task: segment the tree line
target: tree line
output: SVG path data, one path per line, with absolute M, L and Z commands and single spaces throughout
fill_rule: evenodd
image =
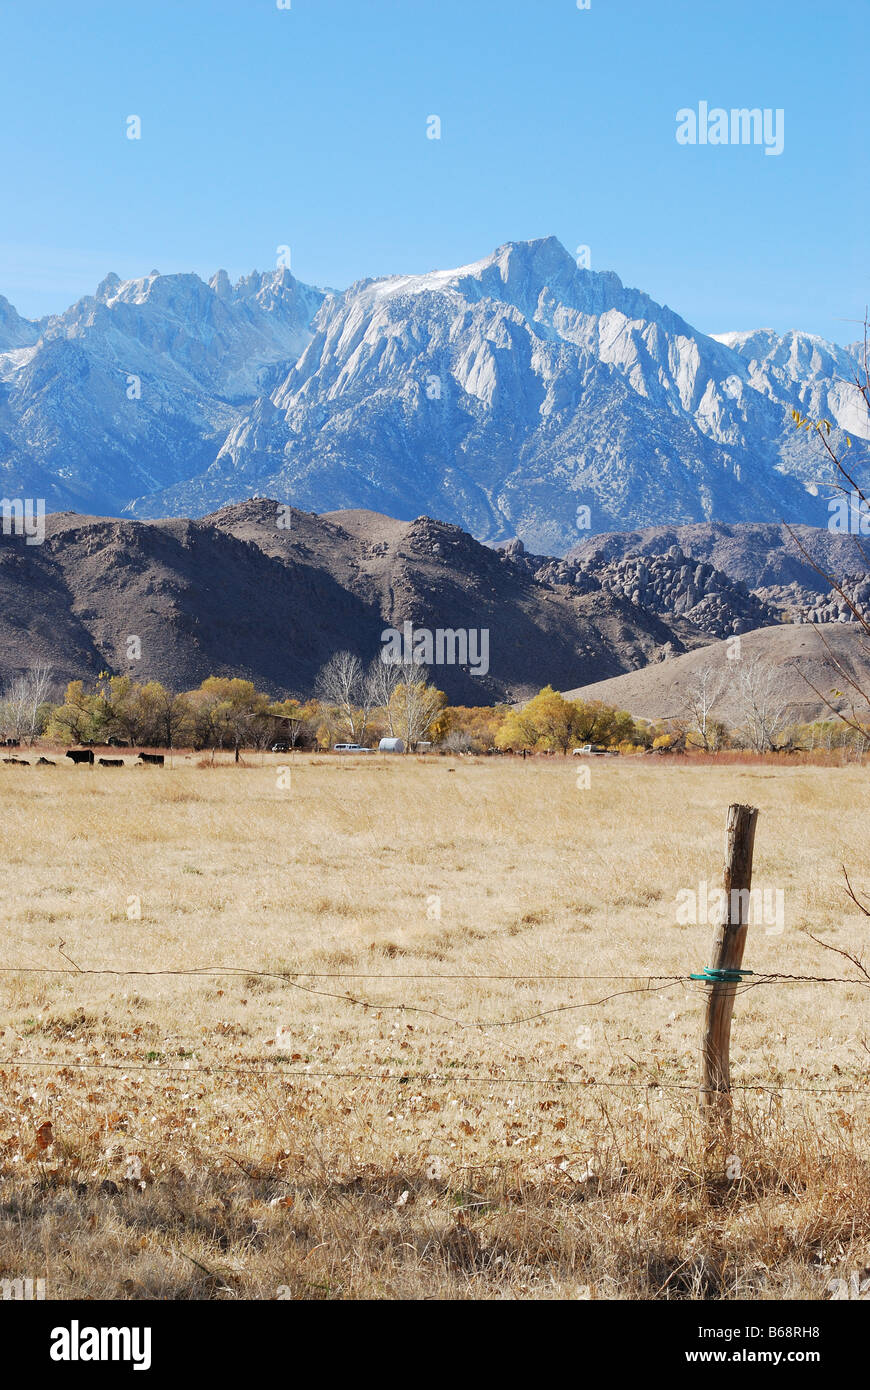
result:
M 649 722 L 599 701 L 569 700 L 548 685 L 523 705 L 451 706 L 420 665 L 386 665 L 377 659 L 367 666 L 351 653 L 339 652 L 321 668 L 312 698 L 275 700 L 247 679 L 211 675 L 194 691 L 174 692 L 159 681 L 136 682 L 131 676 L 102 673 L 90 684 L 78 679 L 68 684 L 62 700 L 52 699 L 51 671 L 39 666 L 13 680 L 0 697 L 0 739 L 32 744 L 41 737 L 60 743 L 213 750 L 262 750 L 276 743 L 290 750 L 326 750 L 339 741 L 370 745 L 385 736 L 401 738 L 409 750 L 424 741 L 452 753 L 521 752 L 566 753 L 588 743 L 627 753 L 644 751 L 683 752 L 746 748 L 754 751 L 850 749 L 861 754 L 870 751 L 870 724 L 853 725 L 835 718 L 806 723 L 788 723 L 788 708 L 768 670 L 746 664 L 739 727 L 728 727 L 712 713 L 725 689 L 722 673 L 705 667 L 685 689 L 680 717 Z
M 51 670 L 38 666 L 14 679 L 0 697 L 0 739 L 32 744 L 40 737 L 68 744 L 119 744 L 128 746 L 225 750 L 263 749 L 278 741 L 292 748 L 329 748 L 336 740 L 363 744 L 382 736 L 400 737 L 409 748 L 445 733 L 446 696 L 429 681 L 426 669 L 414 664 L 386 665 L 377 659 L 367 667 L 352 653 L 338 652 L 319 671 L 313 698 L 276 700 L 248 679 L 210 675 L 195 690 L 175 692 L 156 679 L 140 683 L 131 676 L 101 672 L 93 682 L 69 681 L 62 700 L 52 699 Z

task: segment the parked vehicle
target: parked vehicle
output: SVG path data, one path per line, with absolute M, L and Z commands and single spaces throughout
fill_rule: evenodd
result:
M 335 744 L 333 751 L 341 753 L 352 753 L 356 754 L 363 753 L 368 753 L 372 750 L 361 745 L 352 743 Z
M 271 750 L 274 753 L 285 753 L 289 751 L 289 745 L 285 743 L 280 742 L 272 745 Z

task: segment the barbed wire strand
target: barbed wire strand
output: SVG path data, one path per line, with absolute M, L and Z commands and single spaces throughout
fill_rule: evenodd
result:
M 28 1058 L 24 1059 L 2 1058 L 0 1068 L 35 1068 L 97 1070 L 112 1070 L 184 1076 L 217 1072 L 271 1078 L 355 1080 L 377 1084 L 389 1083 L 408 1084 L 412 1082 L 449 1085 L 455 1083 L 483 1086 L 500 1085 L 568 1086 L 586 1089 L 599 1088 L 657 1090 L 674 1090 L 697 1093 L 701 1088 L 697 1083 L 660 1081 L 653 1079 L 641 1081 L 602 1081 L 593 1079 L 560 1077 L 536 1078 L 514 1076 L 492 1077 L 403 1072 L 389 1075 L 344 1071 L 321 1071 L 284 1070 L 279 1074 L 264 1068 L 217 1063 L 171 1066 L 152 1064 L 67 1061 L 59 1059 Z M 820 1095 L 846 1095 L 870 1098 L 870 1089 L 799 1087 L 769 1083 L 733 1083 L 730 1089 L 776 1093 L 783 1092 Z M 268 1060 L 269 1067 L 281 1066 L 278 1058 Z
M 304 970 L 265 970 L 242 966 L 208 966 L 185 968 L 139 969 L 91 968 L 74 965 L 70 967 L 48 967 L 21 965 L 0 967 L 0 975 L 30 973 L 37 974 L 156 977 L 188 976 L 201 978 L 216 977 L 242 977 L 279 979 L 291 985 L 298 979 L 405 980 L 485 981 L 490 980 L 513 981 L 623 981 L 643 979 L 648 981 L 700 983 L 704 986 L 717 982 L 712 980 L 697 981 L 695 975 L 682 973 L 661 974 L 639 971 L 627 974 L 610 973 L 554 974 L 539 972 L 516 974 L 409 972 L 359 972 L 355 971 L 323 972 Z M 856 985 L 870 989 L 870 978 L 852 977 L 823 977 L 760 971 L 754 980 L 739 983 L 749 985 L 761 983 L 791 982 Z
M 395 1003 L 356 997 L 352 995 L 301 984 L 299 979 L 413 978 L 409 976 L 358 976 L 350 972 L 323 974 L 302 972 L 254 971 L 241 968 L 207 967 L 146 971 L 80 967 L 71 961 L 72 969 L 38 967 L 36 973 L 54 973 L 143 978 L 174 976 L 197 978 L 232 977 L 280 979 L 286 986 L 315 997 L 327 998 L 367 1010 L 414 1013 L 438 1019 L 462 1030 L 503 1028 L 517 1026 L 555 1015 L 600 1006 L 616 998 L 634 994 L 657 992 L 663 988 L 671 988 L 678 983 L 695 983 L 707 988 L 713 981 L 695 979 L 686 975 L 658 976 L 635 975 L 599 977 L 611 980 L 647 979 L 647 984 L 609 993 L 598 999 L 567 1003 L 510 1019 L 488 1019 L 463 1021 L 441 1011 L 406 1001 Z M 870 981 L 837 978 L 788 976 L 783 978 L 791 982 L 860 984 L 870 988 Z M 769 974 L 750 981 L 733 982 L 736 994 L 761 984 L 778 982 L 778 975 Z M 557 977 L 535 976 L 507 978 L 544 980 Z M 485 977 L 469 975 L 461 978 L 473 980 Z M 416 979 L 442 977 L 415 976 Z M 578 976 L 573 979 L 593 978 Z
M 23 965 L 0 967 L 0 975 L 26 973 L 49 974 L 80 974 L 126 976 L 243 976 L 276 978 L 286 980 L 297 978 L 327 979 L 448 980 L 503 980 L 507 981 L 530 980 L 576 981 L 583 980 L 682 980 L 690 977 L 681 974 L 656 975 L 641 971 L 630 974 L 550 974 L 546 973 L 512 974 L 443 973 L 425 972 L 406 973 L 341 971 L 337 972 L 321 972 L 302 970 L 269 971 L 241 966 L 205 966 L 182 969 L 127 969 L 74 967 L 47 967 Z
M 553 975 L 543 974 L 503 975 L 355 972 L 266 971 L 243 967 L 207 966 L 183 969 L 120 969 L 81 967 L 61 950 L 70 963 L 68 967 L 13 966 L 0 968 L 0 974 L 82 975 L 115 977 L 274 978 L 304 993 L 375 1011 L 415 1012 L 439 1019 L 461 1029 L 491 1029 L 515 1026 L 559 1014 L 598 1006 L 627 995 L 654 992 L 682 983 L 709 988 L 715 981 L 697 980 L 688 975 L 612 974 Z M 512 1019 L 463 1021 L 406 1000 L 396 1003 L 366 999 L 300 984 L 300 979 L 462 980 L 611 981 L 647 980 L 647 984 L 612 992 L 600 998 L 563 1004 Z M 484 1078 L 465 1076 L 440 1077 L 427 1073 L 403 1074 L 399 1077 L 356 1072 L 305 1071 L 285 1069 L 280 1058 L 267 1059 L 270 1068 L 281 1066 L 281 1078 L 339 1079 L 378 1082 L 415 1080 L 445 1085 L 453 1081 L 487 1086 L 502 1084 L 678 1090 L 695 1091 L 699 1088 L 691 1083 L 662 1082 L 654 1078 L 636 1082 L 604 1082 L 587 1079 L 510 1077 Z M 116 1063 L 8 1057 L 0 1059 L 0 1064 L 14 1068 L 86 1069 L 162 1073 L 181 1076 L 214 1072 L 274 1078 L 276 1071 L 218 1063 L 172 1066 L 147 1063 Z M 760 985 L 778 983 L 804 983 L 870 986 L 870 980 L 768 973 L 749 980 L 733 982 L 735 993 L 741 994 Z M 732 1090 L 786 1091 L 818 1095 L 842 1095 L 870 1097 L 870 1092 L 851 1088 L 817 1088 L 737 1082 Z

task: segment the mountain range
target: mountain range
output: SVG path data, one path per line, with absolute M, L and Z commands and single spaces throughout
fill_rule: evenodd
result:
M 679 660 L 727 636 L 782 628 L 784 613 L 768 596 L 796 592 L 792 586 L 751 582 L 791 579 L 817 611 L 827 587 L 785 532 L 777 557 L 776 535 L 759 536 L 755 527 L 716 524 L 596 538 L 572 557 L 535 556 L 518 539 L 486 546 L 458 527 L 423 516 L 407 521 L 359 509 L 312 515 L 267 499 L 249 499 L 200 519 L 131 520 L 56 513 L 48 516 L 42 545 L 15 534 L 0 538 L 0 690 L 36 663 L 51 666 L 56 686 L 106 670 L 162 680 L 173 689 L 193 688 L 208 674 L 245 676 L 275 695 L 310 696 L 319 670 L 336 650 L 349 649 L 368 662 L 381 651 L 387 629 L 462 629 L 487 632 L 487 670 L 442 663 L 430 673 L 453 703 L 480 704 L 527 698 L 547 682 L 565 690 L 583 687 L 663 664 L 679 672 Z M 848 540 L 805 528 L 797 537 L 817 562 L 837 574 L 850 575 Z M 855 646 L 861 629 L 838 612 L 814 612 L 817 620 L 836 620 L 842 641 Z M 628 683 L 625 698 L 668 686 L 666 675 L 652 685 Z M 854 595 L 870 617 L 870 583 L 864 575 Z M 795 610 L 793 632 L 812 633 Z
M 565 687 L 612 677 L 712 640 L 710 633 L 674 613 L 665 616 L 608 591 L 584 570 L 567 582 L 554 572 L 533 573 L 511 553 L 483 545 L 456 526 L 421 517 L 408 522 L 365 511 L 342 511 L 320 516 L 280 507 L 273 501 L 256 499 L 219 510 L 206 518 L 139 521 L 57 513 L 47 517 L 44 543 L 31 547 L 21 535 L 0 539 L 0 688 L 37 662 L 50 665 L 57 684 L 107 671 L 163 681 L 173 689 L 192 688 L 209 674 L 245 676 L 275 695 L 311 695 L 317 673 L 336 650 L 350 649 L 367 662 L 383 651 L 382 636 L 388 628 L 487 630 L 488 669 L 478 675 L 459 665 L 440 665 L 431 675 L 454 703 L 481 704 L 530 696 L 548 679 Z M 139 638 L 138 655 L 130 657 L 129 637 Z
M 536 552 L 562 556 L 592 533 L 711 521 L 826 524 L 828 513 L 816 483 L 827 474 L 820 441 L 793 429 L 791 409 L 831 420 L 834 448 L 851 436 L 850 466 L 862 480 L 870 467 L 870 424 L 853 383 L 860 366 L 857 345 L 842 347 L 810 335 L 763 330 L 706 335 L 612 273 L 582 269 L 555 238 L 506 244 L 482 260 L 458 269 L 359 281 L 341 293 L 304 286 L 285 267 L 232 282 L 222 270 L 207 283 L 194 274 L 151 275 L 122 283 L 114 274 L 64 313 L 30 322 L 0 297 L 0 490 L 7 497 L 43 497 L 49 509 L 141 518 L 200 517 L 259 493 L 308 511 L 371 510 L 406 520 L 432 513 L 490 543 L 517 537 Z

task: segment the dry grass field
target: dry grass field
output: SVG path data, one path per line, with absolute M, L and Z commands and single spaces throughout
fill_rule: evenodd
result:
M 842 863 L 867 887 L 868 772 L 860 767 L 689 766 L 649 759 L 596 761 L 588 789 L 577 788 L 578 760 L 296 757 L 287 786 L 287 757 L 247 755 L 247 766 L 197 767 L 193 758 L 162 770 L 1 767 L 3 944 L 0 1001 L 0 1278 L 45 1278 L 47 1298 L 437 1298 L 830 1299 L 830 1280 L 870 1274 L 869 993 L 859 985 L 770 982 L 739 993 L 731 1056 L 737 1090 L 731 1144 L 706 1147 L 694 1091 L 705 986 L 677 978 L 708 964 L 712 927 L 676 923 L 677 891 L 720 881 L 725 810 L 732 800 L 759 806 L 755 884 L 784 890 L 785 930 L 751 926 L 745 963 L 755 971 L 860 978 L 852 965 L 808 940 L 804 928 L 843 950 L 861 951 L 870 927 L 841 892 Z

